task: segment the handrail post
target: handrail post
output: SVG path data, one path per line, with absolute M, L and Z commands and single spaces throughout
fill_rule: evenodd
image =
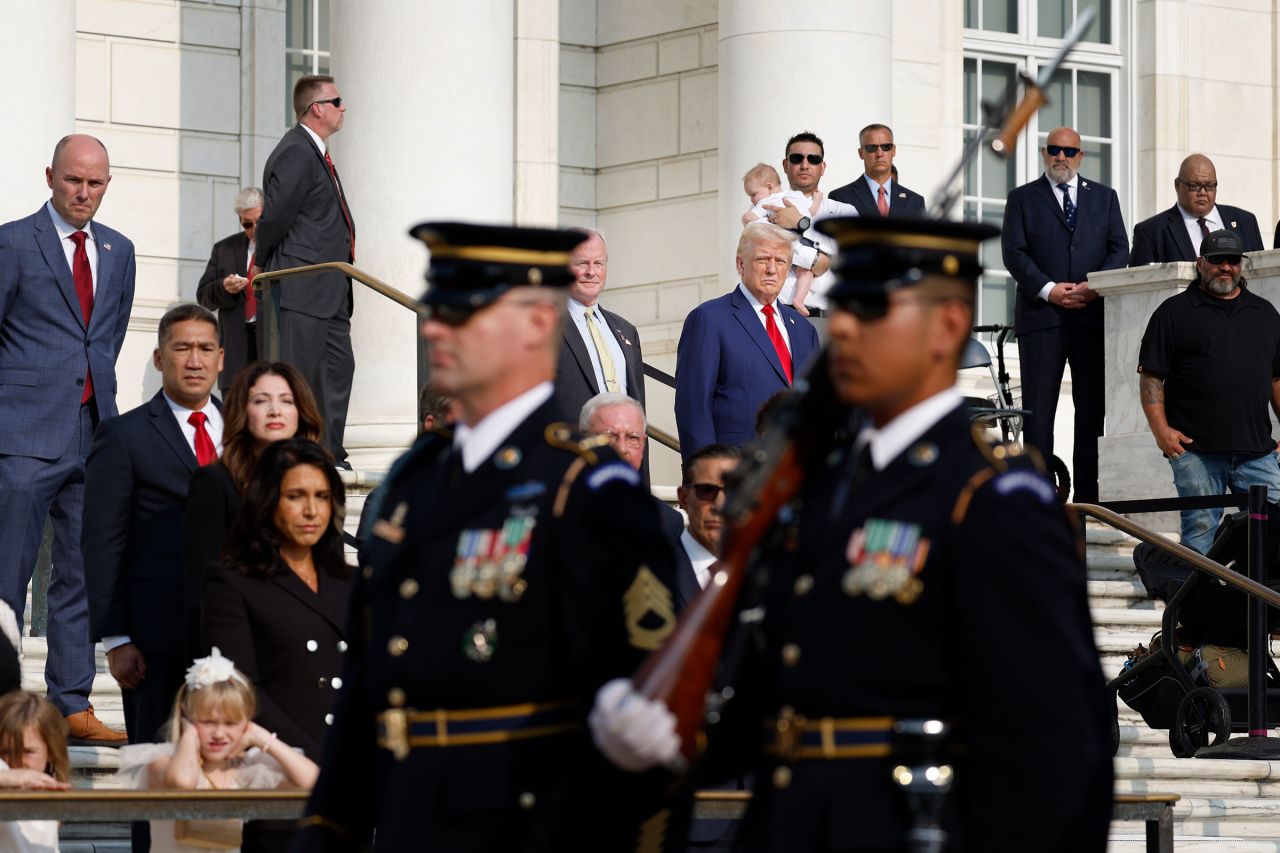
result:
M 271 279 L 263 279 L 259 282 L 256 277 L 254 285 L 256 292 L 258 321 L 260 325 L 261 337 L 261 346 L 260 359 L 267 362 L 280 362 L 280 348 L 279 321 L 277 300 L 279 288 L 278 284 Z
M 1266 606 L 1260 599 L 1249 597 L 1247 628 L 1249 641 L 1248 654 L 1248 726 L 1250 737 L 1267 737 L 1267 656 L 1269 652 Z M 1247 528 L 1248 560 L 1248 576 L 1262 585 L 1267 581 L 1266 551 L 1267 499 L 1268 491 L 1266 485 L 1250 485 L 1248 492 L 1249 514 Z

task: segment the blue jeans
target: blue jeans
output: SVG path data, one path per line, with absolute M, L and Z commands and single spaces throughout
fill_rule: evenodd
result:
M 1221 452 L 1198 452 L 1190 449 L 1181 456 L 1169 460 L 1173 471 L 1174 483 L 1180 497 L 1227 494 L 1229 486 L 1231 492 L 1246 492 L 1251 485 L 1265 485 L 1268 489 L 1268 499 L 1273 502 L 1280 500 L 1280 462 L 1275 452 L 1256 455 Z M 1181 538 L 1183 544 L 1203 554 L 1207 552 L 1213 541 L 1222 513 L 1222 509 L 1199 509 L 1181 511 Z

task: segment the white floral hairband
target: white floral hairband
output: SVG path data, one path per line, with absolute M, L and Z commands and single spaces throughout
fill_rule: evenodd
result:
M 212 647 L 210 656 L 194 660 L 186 673 L 185 682 L 188 690 L 199 690 L 220 682 L 235 680 L 243 682 L 243 677 L 237 671 L 233 662 L 222 655 L 217 647 Z

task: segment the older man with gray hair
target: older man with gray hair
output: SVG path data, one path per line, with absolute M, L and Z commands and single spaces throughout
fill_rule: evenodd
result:
M 207 266 L 197 287 L 197 300 L 200 305 L 218 313 L 221 341 L 224 351 L 224 367 L 219 378 L 219 386 L 225 394 L 235 376 L 247 363 L 256 360 L 258 351 L 255 298 L 247 276 L 248 263 L 255 250 L 254 233 L 264 205 L 263 191 L 255 187 L 246 187 L 237 194 L 234 201 L 234 209 L 241 226 L 240 231 L 215 243 Z
M 735 290 L 700 305 L 687 315 L 677 348 L 675 412 L 684 459 L 703 447 L 716 443 L 740 446 L 755 438 L 754 417 L 760 405 L 776 392 L 790 388 L 819 346 L 815 328 L 795 310 L 780 303 L 778 297 L 790 268 L 796 235 L 768 222 L 754 222 L 744 227 L 737 250 L 736 264 L 741 280 Z

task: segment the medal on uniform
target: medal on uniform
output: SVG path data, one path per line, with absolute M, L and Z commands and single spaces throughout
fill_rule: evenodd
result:
M 473 624 L 463 635 L 462 648 L 464 654 L 468 659 L 478 663 L 485 663 L 492 659 L 498 638 L 495 619 L 487 619 Z
M 498 557 L 500 575 L 497 592 L 500 599 L 513 604 L 521 598 L 527 587 L 527 582 L 522 576 L 527 560 L 532 534 L 536 524 L 536 508 L 531 512 L 515 513 L 507 519 L 500 534 L 501 548 Z
M 536 507 L 514 508 L 501 529 L 470 529 L 462 531 L 459 538 L 454 564 L 449 574 L 451 592 L 457 599 L 477 598 L 487 600 L 497 597 L 506 603 L 514 603 L 522 597 L 527 587 L 527 582 L 523 577 L 536 519 Z
M 479 541 L 477 563 L 473 571 L 473 577 L 471 585 L 472 593 L 480 599 L 487 600 L 496 595 L 499 571 L 496 562 L 496 551 L 500 543 L 499 531 L 491 530 L 483 530 L 479 532 Z
M 456 598 L 465 599 L 471 596 L 474 573 L 480 536 L 485 531 L 473 530 L 463 530 L 460 535 L 454 564 L 450 572 L 450 585 L 452 593 Z
M 922 537 L 922 527 L 917 524 L 881 519 L 868 519 L 862 528 L 854 530 L 845 553 L 850 566 L 843 576 L 842 585 L 844 592 L 851 597 L 866 596 L 875 601 L 881 601 L 891 596 L 902 605 L 912 604 L 923 590 L 923 584 L 918 575 L 924 565 L 930 545 L 929 540 Z

